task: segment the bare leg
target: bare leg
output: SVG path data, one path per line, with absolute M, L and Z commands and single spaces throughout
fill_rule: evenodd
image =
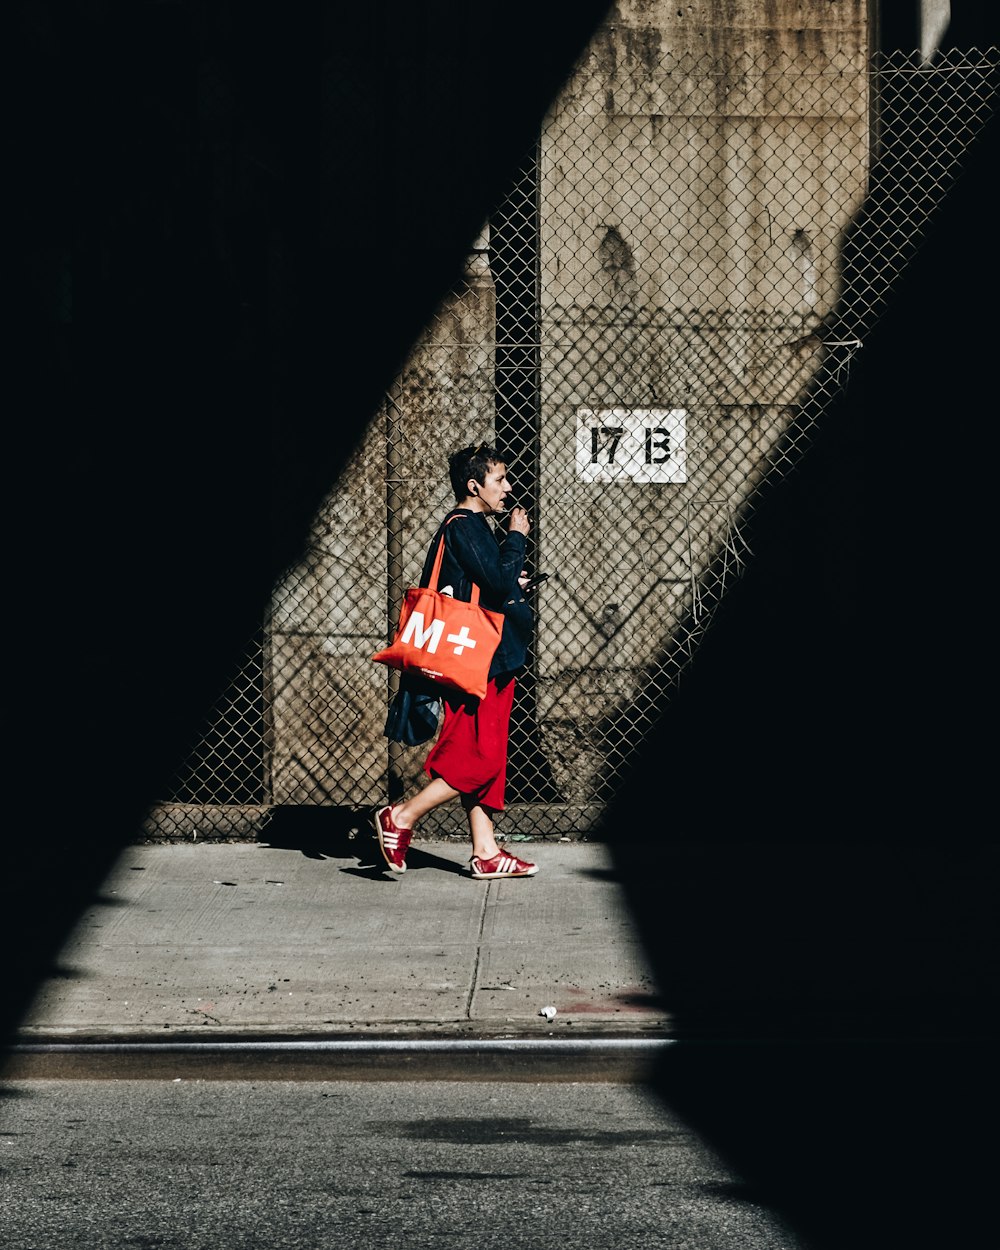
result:
M 492 859 L 500 852 L 496 841 L 493 823 L 488 811 L 472 796 L 463 796 L 463 803 L 469 823 L 473 855 L 485 859 Z
M 391 811 L 392 822 L 400 829 L 409 830 L 424 816 L 436 808 L 458 796 L 459 792 L 451 787 L 441 778 L 434 778 L 418 793 L 405 801 L 393 805 Z

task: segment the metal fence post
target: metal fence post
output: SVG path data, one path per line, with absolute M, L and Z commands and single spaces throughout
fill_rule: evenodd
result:
M 404 567 L 402 525 L 401 476 L 402 444 L 402 385 L 397 376 L 385 397 L 386 480 L 386 603 L 388 627 L 387 642 L 391 640 L 403 592 Z M 387 793 L 390 801 L 401 798 L 403 789 L 401 760 L 403 747 L 400 743 L 387 740 Z M 394 670 L 387 670 L 389 677 L 388 697 L 391 701 L 399 688 L 399 674 Z

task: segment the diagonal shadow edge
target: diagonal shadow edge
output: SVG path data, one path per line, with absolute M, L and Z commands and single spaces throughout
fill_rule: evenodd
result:
M 276 15 L 271 5 L 244 3 L 226 26 L 204 5 L 58 12 L 46 25 L 22 28 L 15 88 L 28 105 L 17 151 L 22 252 L 15 289 L 20 315 L 12 344 L 29 413 L 16 432 L 16 459 L 32 476 L 18 515 L 19 542 L 9 577 L 29 611 L 14 672 L 18 783 L 31 800 L 31 819 L 8 830 L 3 923 L 10 970 L 2 1025 L 10 1033 L 57 951 L 235 668 L 276 580 L 303 548 L 312 517 L 426 318 L 461 270 L 469 245 L 609 4 L 585 0 L 568 9 L 514 2 L 498 25 L 490 12 L 451 2 L 425 14 L 419 7 L 378 0 L 358 10 L 319 4 Z M 72 301 L 52 295 L 51 270 L 71 279 Z M 205 176 L 214 158 L 233 180 L 221 188 Z M 212 198 L 229 194 L 224 216 Z
M 753 521 L 753 560 L 720 605 L 709 631 L 605 813 L 604 833 L 680 1043 L 661 1058 L 651 1086 L 817 1249 L 934 1244 L 981 1230 L 987 1219 L 988 1167 L 978 1144 L 996 1110 L 991 1058 L 997 1038 L 996 930 L 992 919 L 999 844 L 989 828 L 991 757 L 977 708 L 990 705 L 993 673 L 988 613 L 981 610 L 982 569 L 990 548 L 995 332 L 987 307 L 997 278 L 988 220 L 996 146 L 996 120 L 988 123 L 924 245 L 895 289 L 842 396 L 797 471 L 767 492 Z M 936 454 L 944 429 L 966 452 L 946 468 Z M 642 829 L 641 846 L 621 844 L 616 831 Z

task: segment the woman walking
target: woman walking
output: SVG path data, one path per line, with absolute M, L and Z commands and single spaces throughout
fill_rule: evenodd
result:
M 525 664 L 534 616 L 523 590 L 528 581 L 524 566 L 526 538 L 531 528 L 528 513 L 519 505 L 510 509 L 503 546 L 499 546 L 488 518 L 503 512 L 511 491 L 505 460 L 494 447 L 482 444 L 457 450 L 449 456 L 449 474 L 457 505 L 444 517 L 429 548 L 420 583 L 426 586 L 442 534 L 445 547 L 438 585 L 459 600 L 470 601 L 473 584 L 479 587 L 482 607 L 504 614 L 502 637 L 490 667 L 487 691 L 482 700 L 456 693 L 443 693 L 443 724 L 423 767 L 430 781 L 419 792 L 397 803 L 380 807 L 373 821 L 379 844 L 389 870 L 399 874 L 406 870 L 405 857 L 417 822 L 440 805 L 459 797 L 467 816 L 472 848 L 470 875 L 481 880 L 533 876 L 538 866 L 501 850 L 496 841 L 492 815 L 503 809 L 510 719 L 517 673 Z

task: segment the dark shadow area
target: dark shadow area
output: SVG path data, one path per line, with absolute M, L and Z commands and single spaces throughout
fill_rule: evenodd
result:
M 287 806 L 275 808 L 258 839 L 263 846 L 278 849 L 299 850 L 305 857 L 314 859 L 347 858 L 361 853 L 374 838 L 367 812 L 353 807 Z
M 991 122 L 853 368 L 849 385 L 799 469 L 762 497 L 748 534 L 754 556 L 742 581 L 729 593 L 606 820 L 604 830 L 681 1044 L 664 1053 L 654 1088 L 745 1180 L 820 1250 L 974 1244 L 991 1211 L 987 1140 L 996 1108 L 993 1066 L 997 1037 L 996 870 L 989 718 L 995 697 L 991 612 L 984 602 L 984 572 L 993 562 L 996 250 L 991 246 L 996 134 Z M 615 831 L 643 826 L 645 842 L 624 846 Z
M 350 874 L 376 878 L 385 875 L 388 880 L 392 879 L 379 848 L 371 821 L 371 810 L 352 807 L 300 807 L 284 806 L 275 809 L 259 839 L 263 848 L 297 850 L 310 859 L 352 859 L 358 862 L 341 870 Z M 463 866 L 426 849 L 413 846 L 407 857 L 407 872 L 428 868 L 466 876 Z
M 457 863 L 445 857 L 437 855 L 425 848 L 413 847 L 407 854 L 407 874 L 412 870 L 419 871 L 429 869 L 450 873 L 465 878 L 470 875 L 463 863 Z
M 536 136 L 543 114 L 607 9 L 606 0 L 551 6 L 516 0 L 502 7 L 459 3 L 276 6 L 240 0 L 147 4 L 110 0 L 100 5 L 15 4 L 6 19 L 14 34 L 11 86 L 17 109 L 9 168 L 14 227 L 8 242 L 13 278 L 8 462 L 19 481 L 7 582 L 18 602 L 10 713 L 16 751 L 9 767 L 25 814 L 6 828 L 1 942 L 11 958 L 1 1026 L 11 1031 L 82 910 L 186 756 L 195 732 L 226 687 L 262 617 L 275 580 L 302 552 L 313 517 L 428 317 L 461 273 L 470 247 Z
M 992 1184 L 988 1140 L 994 1109 L 985 1097 L 994 1047 L 905 1044 L 781 1044 L 683 1045 L 671 1048 L 659 1066 L 657 1092 L 741 1175 L 754 1199 L 779 1212 L 810 1250 L 982 1244 L 989 1226 Z
M 371 838 L 365 838 L 359 849 L 355 852 L 358 862 L 357 866 L 350 866 L 340 869 L 344 873 L 369 879 L 382 879 L 390 883 L 398 882 L 403 878 L 394 874 L 389 870 L 373 835 Z M 414 847 L 408 852 L 405 877 L 409 877 L 411 872 L 429 869 L 446 872 L 462 876 L 467 875 L 462 866 L 431 852 Z
M 298 557 L 314 514 L 419 330 L 449 285 L 607 4 L 408 5 L 294 6 L 224 3 L 139 5 L 111 0 L 92 6 L 15 5 L 15 214 L 11 488 L 13 626 L 10 783 L 22 800 L 5 830 L 1 916 L 7 972 L 3 1027 L 10 1034 L 76 921 L 180 761 L 259 623 L 275 578 Z M 995 131 L 978 145 L 805 463 L 770 494 L 754 521 L 750 572 L 730 594 L 605 825 L 665 1002 L 683 1040 L 664 1057 L 655 1087 L 740 1174 L 822 1249 L 970 1245 L 991 1191 L 982 1141 L 992 1127 L 996 991 L 991 719 L 995 364 Z M 320 854 L 340 834 L 284 830 Z M 625 849 L 614 830 L 642 826 L 650 845 Z M 456 1130 L 430 1122 L 413 1126 L 430 1139 Z

